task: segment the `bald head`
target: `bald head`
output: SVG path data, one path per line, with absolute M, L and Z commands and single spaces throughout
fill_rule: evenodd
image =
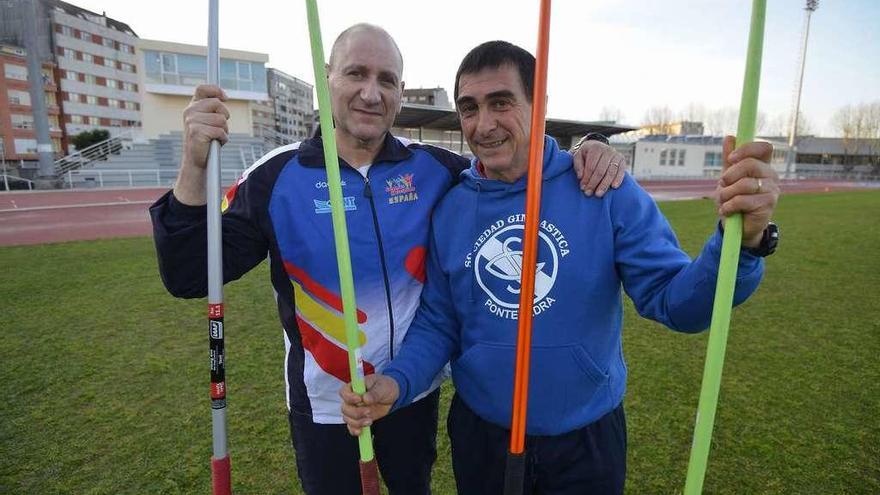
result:
M 394 39 L 382 27 L 367 23 L 358 23 L 344 30 L 336 39 L 332 47 L 328 63 L 330 72 L 334 69 L 342 53 L 349 51 L 352 45 L 364 43 L 368 45 L 379 44 L 387 44 L 396 56 L 396 60 L 399 71 L 398 76 L 402 76 L 403 62 L 401 53 Z

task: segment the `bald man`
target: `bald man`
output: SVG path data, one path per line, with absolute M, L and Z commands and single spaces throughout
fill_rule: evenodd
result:
M 308 495 L 339 495 L 360 493 L 357 444 L 344 426 L 338 390 L 349 378 L 322 140 L 321 136 L 277 148 L 253 164 L 225 195 L 223 219 L 224 282 L 237 279 L 268 257 L 285 344 L 285 371 L 290 427 L 300 481 Z M 380 372 L 396 353 L 413 319 L 425 278 L 425 260 L 430 212 L 469 165 L 469 161 L 444 149 L 396 138 L 388 132 L 401 108 L 403 59 L 393 39 L 379 27 L 361 23 L 344 31 L 334 43 L 327 68 L 350 243 L 365 372 Z M 176 185 L 151 207 L 160 272 L 167 289 L 176 297 L 204 297 L 206 293 L 206 213 L 205 170 L 210 140 L 228 140 L 226 97 L 218 87 L 201 85 L 184 113 L 184 151 Z M 373 425 L 374 443 L 381 474 L 391 494 L 430 494 L 430 473 L 435 458 L 439 387 L 442 377 L 438 374 L 424 395 Z M 603 144 L 588 141 L 575 156 L 581 166 L 601 179 L 598 190 L 623 180 L 611 164 L 623 169 L 623 157 Z M 594 175 L 583 173 L 585 187 Z

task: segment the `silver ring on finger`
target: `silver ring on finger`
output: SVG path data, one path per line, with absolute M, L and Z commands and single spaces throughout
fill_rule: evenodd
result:
M 759 194 L 763 192 L 763 188 L 762 179 L 760 178 L 756 178 L 756 187 L 755 194 Z
M 610 166 L 619 167 L 619 164 L 615 162 L 612 162 L 608 165 Z

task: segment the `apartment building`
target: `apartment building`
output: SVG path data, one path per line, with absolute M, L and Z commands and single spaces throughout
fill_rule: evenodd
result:
M 37 159 L 37 143 L 29 89 L 29 76 L 25 48 L 0 44 L 0 110 L 0 159 L 13 165 L 21 161 L 31 162 Z M 39 76 L 43 82 L 44 97 L 46 101 L 50 132 L 53 148 L 56 154 L 62 153 L 62 131 L 59 118 L 60 110 L 57 100 L 58 88 L 54 79 L 54 63 L 44 62 L 42 68 L 42 72 Z
M 139 131 L 141 125 L 141 105 L 135 51 L 137 37 L 134 31 L 126 24 L 96 13 L 63 2 L 47 1 L 51 21 L 55 59 L 57 63 L 65 133 L 70 137 L 83 131 L 98 128 L 107 129 L 113 136 L 129 130 Z
M 314 119 L 313 86 L 280 70 L 270 67 L 267 71 L 268 79 L 268 91 L 274 105 L 274 131 L 284 140 L 288 142 L 300 141 L 309 137 L 312 131 Z

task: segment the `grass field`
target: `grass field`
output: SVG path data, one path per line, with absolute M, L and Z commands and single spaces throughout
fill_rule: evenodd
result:
M 0 316 L 0 494 L 102 494 L 209 493 L 211 444 L 204 301 L 177 301 L 165 293 L 158 276 L 151 239 L 143 238 L 0 249 L 2 298 Z M 776 217 L 783 231 L 780 251 L 768 260 L 765 281 L 756 296 L 734 312 L 705 493 L 720 494 L 880 494 L 880 215 L 880 192 L 790 196 L 782 198 Z M 227 352 L 230 395 L 229 426 L 235 491 L 239 494 L 299 493 L 287 428 L 282 369 L 283 344 L 265 264 L 227 288 Z M 629 427 L 628 494 L 674 494 L 683 487 L 707 337 L 676 334 L 638 317 L 629 304 L 625 317 L 624 343 L 630 374 L 626 406 Z M 687 251 L 696 253 L 713 226 L 713 208 L 705 201 L 662 204 Z M 454 493 L 446 434 L 441 420 L 439 460 L 435 468 L 435 494 Z

